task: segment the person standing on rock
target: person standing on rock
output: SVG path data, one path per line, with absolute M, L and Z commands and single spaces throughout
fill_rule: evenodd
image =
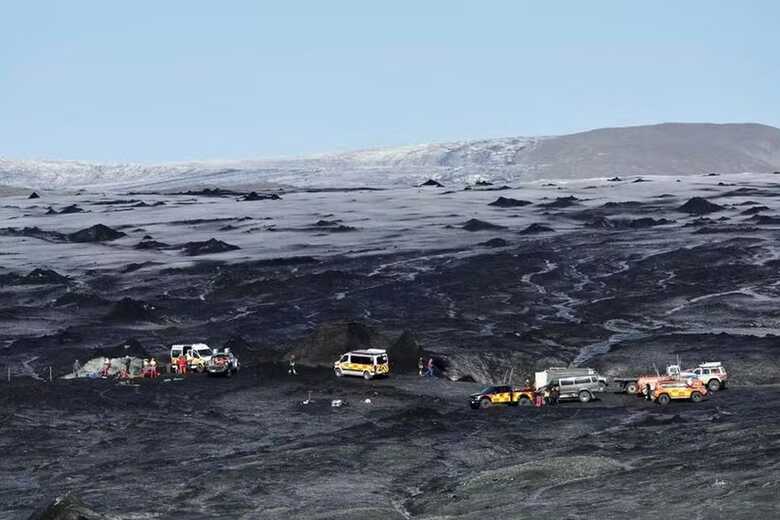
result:
M 107 356 L 104 360 L 104 364 L 102 368 L 100 373 L 101 377 L 108 377 L 111 367 L 111 361 Z
M 423 371 L 425 366 L 423 357 L 421 355 L 418 359 L 418 374 L 419 376 L 423 376 Z
M 74 361 L 73 366 L 73 373 L 74 377 L 78 377 L 79 372 L 81 368 L 80 362 L 78 359 Z
M 295 357 L 293 354 L 290 358 L 289 363 L 288 374 L 292 376 L 297 376 L 296 365 Z

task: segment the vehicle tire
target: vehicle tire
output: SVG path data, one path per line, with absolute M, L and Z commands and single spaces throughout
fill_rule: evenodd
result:
M 717 379 L 711 379 L 707 384 L 708 391 L 715 392 L 721 389 L 721 382 Z
M 657 403 L 660 405 L 664 406 L 668 405 L 671 401 L 670 395 L 666 394 L 661 394 L 657 399 Z
M 701 401 L 703 397 L 701 393 L 695 391 L 690 395 L 690 400 L 695 403 L 697 403 Z
M 638 386 L 636 382 L 629 382 L 629 383 L 625 385 L 625 392 L 629 394 L 634 394 L 638 393 Z
M 203 365 L 199 365 L 196 367 L 196 371 L 199 373 L 203 373 L 205 370 L 205 366 Z
M 363 372 L 363 377 L 365 380 L 369 380 L 372 379 L 372 376 L 370 372 L 366 371 Z
M 336 367 L 335 372 L 336 377 L 342 377 L 343 375 L 343 373 L 341 369 Z
M 579 392 L 578 397 L 579 401 L 583 403 L 587 403 L 591 401 L 593 396 L 590 392 L 586 390 L 583 390 Z
M 532 400 L 525 396 L 522 396 L 518 401 L 518 406 L 531 406 L 532 404 Z
M 479 403 L 479 407 L 484 409 L 486 408 L 490 408 L 492 405 L 491 399 L 487 398 L 482 398 Z

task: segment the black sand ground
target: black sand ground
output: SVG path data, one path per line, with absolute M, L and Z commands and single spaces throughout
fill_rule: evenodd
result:
M 12 383 L 0 382 L 0 519 L 23 519 L 59 495 L 71 491 L 96 511 L 128 518 L 656 518 L 660 515 L 727 519 L 777 516 L 780 373 L 780 280 L 776 224 L 740 216 L 745 202 L 714 185 L 706 188 L 735 224 L 745 220 L 758 230 L 735 226 L 730 233 L 697 234 L 696 218 L 677 211 L 688 199 L 668 195 L 611 204 L 582 197 L 509 209 L 488 207 L 491 197 L 473 205 L 479 222 L 500 222 L 503 227 L 471 232 L 439 225 L 440 232 L 471 236 L 473 245 L 374 253 L 364 240 L 373 223 L 351 216 L 355 231 L 333 235 L 354 242 L 352 253 L 311 256 L 307 252 L 262 260 L 240 257 L 247 247 L 191 258 L 175 247 L 152 251 L 153 261 L 106 266 L 99 254 L 84 259 L 84 267 L 59 271 L 58 255 L 74 244 L 56 238 L 87 227 L 101 207 L 81 196 L 84 214 L 67 215 L 69 226 L 54 220 L 43 230 L 3 224 L 3 243 L 30 249 L 29 269 L 0 269 L 0 355 L 12 372 Z M 676 403 L 663 409 L 632 397 L 609 394 L 590 404 L 570 403 L 554 409 L 470 410 L 466 396 L 480 385 L 512 378 L 516 384 L 547 366 L 575 364 L 595 367 L 610 377 L 646 372 L 680 357 L 686 365 L 715 360 L 724 362 L 732 377 L 732 387 L 699 405 Z M 231 345 L 245 366 L 233 379 L 194 378 L 126 385 L 100 380 L 46 382 L 34 379 L 67 374 L 74 359 L 86 360 L 134 339 L 133 347 L 163 359 L 172 342 L 205 341 L 214 346 Z M 403 334 L 406 355 L 418 347 L 436 360 L 437 380 L 399 373 L 386 380 L 336 379 L 326 367 L 335 353 L 359 346 L 395 347 Z M 243 219 L 248 204 L 215 192 L 236 205 L 235 215 L 170 224 L 181 230 L 171 243 L 201 242 L 209 236 L 231 245 L 243 228 L 217 233 L 227 220 L 263 236 Z M 129 215 L 146 209 L 127 209 L 104 224 L 128 235 L 93 246 L 132 256 L 146 229 Z M 198 200 L 171 194 L 162 206 L 175 219 L 177 204 L 202 205 L 207 216 L 213 193 Z M 744 195 L 778 213 L 774 186 L 761 186 Z M 291 351 L 301 355 L 301 377 L 290 380 L 276 363 Z M 596 217 L 624 224 L 652 217 L 654 225 L 588 226 Z M 545 227 L 539 234 L 522 235 L 531 221 Z M 523 222 L 512 226 L 507 213 L 523 212 Z M 348 407 L 330 408 L 331 399 L 346 399 Z M 428 225 L 423 210 L 410 225 Z M 340 220 L 346 212 L 309 218 Z M 462 224 L 474 215 L 458 214 L 451 221 Z M 76 202 L 59 196 L 58 207 Z M 456 196 L 487 196 L 474 190 Z M 290 203 L 294 195 L 267 204 Z M 405 235 L 389 238 L 404 246 Z

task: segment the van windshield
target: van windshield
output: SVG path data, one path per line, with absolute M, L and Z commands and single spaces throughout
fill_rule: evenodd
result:
M 388 359 L 386 355 L 380 355 L 376 357 L 376 364 L 384 364 L 388 362 Z
M 196 352 L 201 356 L 212 356 L 212 351 L 210 348 L 206 348 L 204 349 L 197 349 Z

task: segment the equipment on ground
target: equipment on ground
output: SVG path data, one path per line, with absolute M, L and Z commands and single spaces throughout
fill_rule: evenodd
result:
M 390 370 L 389 359 L 386 350 L 369 348 L 370 349 L 352 351 L 344 354 L 334 364 L 334 372 L 337 377 L 341 377 L 345 375 L 362 376 L 364 379 L 369 380 L 378 376 L 389 376 Z

